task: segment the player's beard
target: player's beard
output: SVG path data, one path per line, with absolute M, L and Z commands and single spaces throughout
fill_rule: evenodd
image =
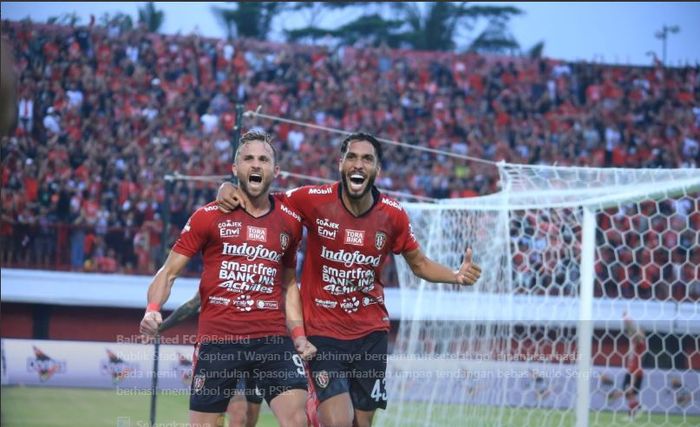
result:
M 271 179 L 267 179 L 264 175 L 262 181 L 259 193 L 254 194 L 251 189 L 247 180 L 239 180 L 239 184 L 241 189 L 246 195 L 250 200 L 256 199 L 260 197 L 266 197 L 269 191 L 272 181 Z
M 376 173 L 368 175 L 366 184 L 362 192 L 358 194 L 351 192 L 347 176 L 347 174 L 342 174 L 341 179 L 343 185 L 343 189 L 347 195 L 351 199 L 358 200 L 365 196 L 369 192 L 370 192 L 374 184 L 376 177 Z

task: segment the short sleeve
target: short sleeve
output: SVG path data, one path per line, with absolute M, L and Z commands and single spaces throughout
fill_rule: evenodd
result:
M 207 228 L 208 224 L 204 211 L 200 209 L 195 212 L 188 220 L 185 226 L 184 226 L 178 239 L 173 247 L 173 251 L 189 257 L 192 257 L 200 251 L 206 242 L 208 238 Z
M 281 201 L 296 211 L 300 211 L 300 206 L 303 205 L 303 197 L 304 191 L 301 190 L 305 187 L 296 187 L 298 188 L 291 189 L 283 193 L 280 193 Z
M 415 238 L 408 216 L 404 210 L 395 212 L 394 217 L 396 234 L 392 251 L 395 254 L 400 254 L 410 252 L 419 248 L 419 244 Z
M 307 217 L 308 213 L 306 210 L 311 204 L 308 198 L 308 190 L 311 186 L 304 186 L 302 187 L 298 187 L 276 195 L 281 202 L 285 204 L 293 210 L 300 214 L 304 221 Z
M 282 259 L 282 264 L 287 268 L 296 268 L 297 259 L 297 253 L 302 239 L 303 229 L 301 222 L 293 219 L 288 220 L 290 236 L 290 243 Z

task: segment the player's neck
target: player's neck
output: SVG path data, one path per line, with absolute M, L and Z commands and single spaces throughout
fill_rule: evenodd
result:
M 246 193 L 241 196 L 245 199 L 246 212 L 252 216 L 257 217 L 264 215 L 270 211 L 271 207 L 271 203 L 269 193 L 264 193 L 257 197 L 252 197 Z
M 346 193 L 342 191 L 341 195 L 341 199 L 344 205 L 349 212 L 356 216 L 360 216 L 369 210 L 372 206 L 374 202 L 374 198 L 372 192 L 368 192 L 358 199 L 349 198 Z

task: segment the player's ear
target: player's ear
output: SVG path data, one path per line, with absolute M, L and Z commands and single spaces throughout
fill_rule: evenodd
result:
M 277 178 L 279 175 L 281 170 L 280 166 L 276 164 L 274 167 L 274 178 Z
M 235 162 L 233 162 L 231 167 L 232 173 L 235 177 L 237 173 L 237 168 Z

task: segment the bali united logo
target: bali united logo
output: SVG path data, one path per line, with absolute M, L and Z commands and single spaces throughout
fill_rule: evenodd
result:
M 192 361 L 185 356 L 178 352 L 178 361 L 174 364 L 173 369 L 176 373 L 181 379 L 184 385 L 189 386 L 192 380 Z
M 33 345 L 34 357 L 27 358 L 27 369 L 29 372 L 36 371 L 41 382 L 46 382 L 56 373 L 66 373 L 66 361 L 53 359 L 41 350 Z
M 125 361 L 116 354 L 108 349 L 106 349 L 108 359 L 101 362 L 101 373 L 104 375 L 111 375 L 113 384 L 116 385 L 131 374 L 138 371 L 138 365 L 135 363 L 130 363 Z
M 329 375 L 327 371 L 323 370 L 314 374 L 315 381 L 318 387 L 325 389 L 329 384 Z
M 377 232 L 375 235 L 375 247 L 377 250 L 381 250 L 384 246 L 386 242 L 387 238 L 387 237 L 386 233 L 382 232 Z
M 205 381 L 205 375 L 201 374 L 200 374 L 193 376 L 193 383 L 192 381 L 194 391 L 197 392 L 201 391 L 203 389 Z
M 282 251 L 285 251 L 287 248 L 288 247 L 290 238 L 289 234 L 285 233 L 281 233 L 280 236 L 280 242 Z

